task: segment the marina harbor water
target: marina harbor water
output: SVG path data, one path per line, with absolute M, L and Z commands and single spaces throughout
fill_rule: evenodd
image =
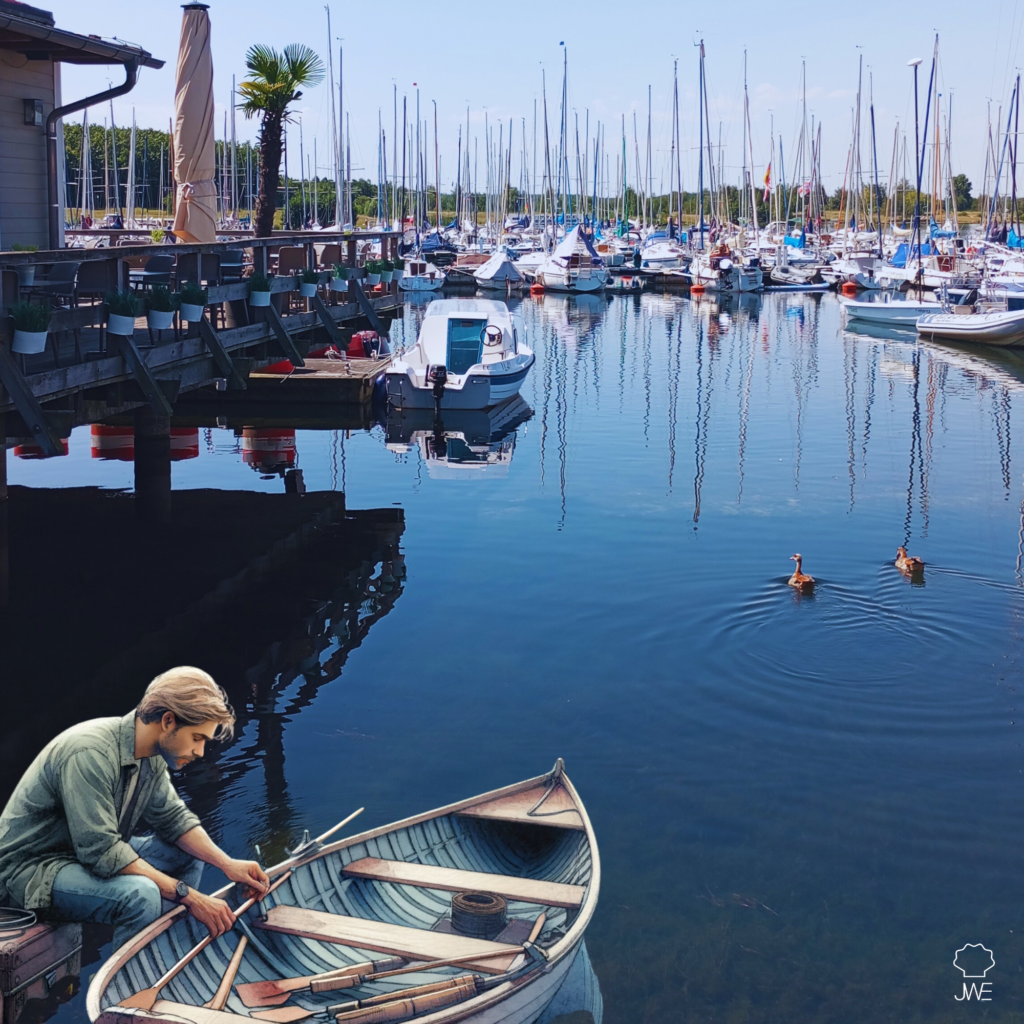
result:
M 916 331 L 846 319 L 834 294 L 682 295 L 649 290 L 620 296 L 559 293 L 505 299 L 537 358 L 516 397 L 490 410 L 372 410 L 363 423 L 311 404 L 275 421 L 235 403 L 177 406 L 172 421 L 171 494 L 160 526 L 137 522 L 133 424 L 74 427 L 64 456 L 41 459 L 26 446 L 7 454 L 9 605 L 0 622 L 6 674 L 18 682 L 0 733 L 6 789 L 56 731 L 89 716 L 124 713 L 168 659 L 205 665 L 228 690 L 239 717 L 235 740 L 176 775 L 176 785 L 225 851 L 278 863 L 298 841 L 365 805 L 355 830 L 371 830 L 546 773 L 560 756 L 600 844 L 600 902 L 542 1022 L 967 1020 L 955 952 L 971 942 L 993 951 L 987 1020 L 1016 1021 L 1023 996 L 1020 901 L 1021 660 L 1024 655 L 1024 500 L 1021 459 L 1024 359 L 1015 350 L 919 340 Z M 109 931 L 86 927 L 79 986 L 39 996 L 34 1019 L 85 1024 L 88 984 L 111 954 Z M 407 295 L 389 340 L 399 354 L 418 339 L 430 298 Z M 787 587 L 795 551 L 817 583 L 810 594 Z M 926 562 L 923 576 L 905 577 L 893 565 L 899 545 Z

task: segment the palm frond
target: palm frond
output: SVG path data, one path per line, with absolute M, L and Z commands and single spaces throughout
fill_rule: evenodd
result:
M 301 86 L 314 87 L 322 82 L 326 74 L 326 70 L 323 62 L 316 52 L 304 44 L 289 44 L 284 49 L 284 60 L 295 87 Z

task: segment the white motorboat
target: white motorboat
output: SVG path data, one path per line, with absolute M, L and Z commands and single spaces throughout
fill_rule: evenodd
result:
M 589 237 L 576 225 L 564 238 L 537 271 L 536 278 L 547 289 L 554 291 L 577 292 L 591 292 L 602 291 L 607 283 L 609 275 L 603 259 L 596 252 Z
M 898 293 L 887 293 L 879 296 L 878 301 L 841 298 L 840 302 L 848 320 L 856 320 L 882 324 L 914 326 L 922 315 L 941 312 L 941 303 L 936 300 L 905 299 Z
M 1024 344 L 1024 310 L 976 312 L 969 307 L 959 306 L 950 311 L 927 314 L 917 318 L 917 332 L 925 337 L 1007 346 Z
M 533 351 L 527 346 L 525 326 L 520 318 L 512 316 L 505 303 L 495 299 L 467 299 L 436 300 L 427 307 L 416 344 L 396 357 L 386 372 L 386 389 L 390 404 L 396 408 L 487 409 L 517 394 L 535 359 Z
M 413 261 L 406 264 L 405 271 L 398 283 L 400 290 L 407 292 L 433 292 L 440 291 L 446 281 L 446 275 L 444 271 L 429 263 L 421 261 Z
M 480 289 L 496 291 L 519 290 L 524 282 L 524 277 L 509 258 L 504 249 L 500 248 L 493 253 L 489 259 L 475 270 L 474 275 L 477 285 Z

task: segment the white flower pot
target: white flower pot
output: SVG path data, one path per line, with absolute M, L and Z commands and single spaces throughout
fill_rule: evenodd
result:
M 386 284 L 390 284 L 392 280 L 394 271 L 382 271 L 380 275 L 380 282 Z
M 164 311 L 150 310 L 147 314 L 148 327 L 152 330 L 164 330 L 172 327 L 174 315 L 173 311 Z
M 404 275 L 404 268 L 396 268 L 393 272 L 393 281 L 397 282 L 401 280 Z
M 381 274 L 368 273 L 366 276 L 367 283 L 371 286 L 375 286 L 379 284 L 381 280 Z
M 348 279 L 331 278 L 330 287 L 332 292 L 347 292 L 349 289 L 349 283 Z
M 133 335 L 135 327 L 135 317 L 121 315 L 108 313 L 107 330 L 111 333 L 121 336 L 129 337 Z
M 48 331 L 34 332 L 15 330 L 13 338 L 12 349 L 15 353 L 26 354 L 35 354 L 42 353 L 45 349 L 48 335 Z
M 250 305 L 253 307 L 268 307 L 270 304 L 271 291 L 252 291 L 250 294 Z
M 180 312 L 181 318 L 190 323 L 198 323 L 203 317 L 205 307 L 203 305 L 186 303 L 181 303 L 180 308 Z
M 34 284 L 35 269 L 35 265 L 24 265 L 17 268 L 18 281 L 21 287 L 30 287 Z
M 315 297 L 318 287 L 318 283 L 301 282 L 299 286 L 299 291 L 301 296 L 307 298 Z

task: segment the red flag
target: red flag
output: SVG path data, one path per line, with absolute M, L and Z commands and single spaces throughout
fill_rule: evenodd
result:
M 764 187 L 763 202 L 767 202 L 772 188 L 771 183 L 771 163 L 769 162 L 764 178 Z

